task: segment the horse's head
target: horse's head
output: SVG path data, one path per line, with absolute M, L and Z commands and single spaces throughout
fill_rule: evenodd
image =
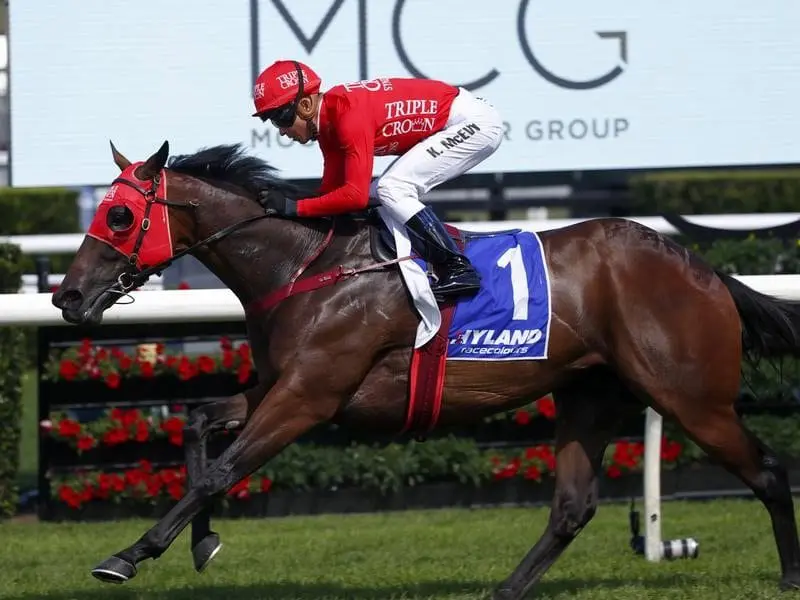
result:
M 140 285 L 184 254 L 192 253 L 238 294 L 257 293 L 252 281 L 260 288 L 285 272 L 291 274 L 298 266 L 284 258 L 300 255 L 312 230 L 283 220 L 265 219 L 268 215 L 258 201 L 259 194 L 272 188 L 294 197 L 306 191 L 275 176 L 273 167 L 257 157 L 248 155 L 241 145 L 221 145 L 203 149 L 193 154 L 168 158 L 169 146 L 165 141 L 161 148 L 145 161 L 132 163 L 111 145 L 113 158 L 121 172 L 112 184 L 98 208 L 88 231 L 52 301 L 61 310 L 65 321 L 76 324 L 99 324 L 104 312 L 124 294 Z M 273 256 L 263 256 L 269 249 L 261 245 L 268 238 Z M 221 261 L 214 261 L 218 252 L 229 252 Z M 244 229 L 255 221 L 262 221 L 259 227 Z
M 89 229 L 52 301 L 55 306 L 61 309 L 65 321 L 76 324 L 97 324 L 102 320 L 103 312 L 117 301 L 121 295 L 145 281 L 148 270 L 169 260 L 173 255 L 175 228 L 170 226 L 170 217 L 166 200 L 167 179 L 164 167 L 168 158 L 169 148 L 166 140 L 161 148 L 143 162 L 132 163 L 111 145 L 113 158 L 121 172 L 111 185 L 97 210 Z

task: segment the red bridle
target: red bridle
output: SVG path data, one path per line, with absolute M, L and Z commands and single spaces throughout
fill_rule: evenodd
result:
M 136 170 L 142 162 L 129 165 L 113 182 L 99 206 L 86 235 L 107 244 L 128 258 L 130 265 L 140 271 L 167 261 L 173 257 L 173 248 L 166 200 L 167 192 L 167 178 L 164 169 L 150 182 L 136 178 Z M 117 206 L 129 210 L 132 217 L 130 225 L 123 229 L 112 229 L 109 223 L 109 211 Z

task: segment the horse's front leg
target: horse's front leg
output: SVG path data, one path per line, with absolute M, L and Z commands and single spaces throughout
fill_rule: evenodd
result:
M 301 378 L 288 375 L 278 381 L 255 410 L 237 438 L 203 473 L 200 481 L 194 481 L 184 497 L 162 518 L 133 545 L 113 555 L 92 570 L 93 575 L 104 582 L 123 583 L 136 575 L 138 563 L 146 559 L 160 557 L 184 528 L 215 498 L 224 494 L 239 481 L 251 473 L 312 427 L 331 418 L 338 408 L 341 397 L 333 394 L 325 395 L 305 387 Z
M 243 427 L 257 405 L 265 396 L 269 386 L 261 385 L 240 394 L 208 403 L 197 407 L 190 412 L 184 430 L 184 443 L 187 472 L 187 488 L 191 488 L 197 482 L 202 481 L 203 475 L 207 467 L 207 440 L 212 433 L 224 430 L 238 430 Z M 194 566 L 201 573 L 222 547 L 218 533 L 211 530 L 211 509 L 206 505 L 192 521 L 191 538 L 191 548 Z

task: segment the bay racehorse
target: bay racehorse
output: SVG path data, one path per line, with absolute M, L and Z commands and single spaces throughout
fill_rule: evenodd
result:
M 410 359 L 419 320 L 396 265 L 375 265 L 370 233 L 376 225 L 361 214 L 325 219 L 287 219 L 266 213 L 257 200 L 263 191 L 275 186 L 292 195 L 301 192 L 276 176 L 270 165 L 234 146 L 218 146 L 170 159 L 166 141 L 151 157 L 133 164 L 112 146 L 113 159 L 121 171 L 98 210 L 93 223 L 52 301 L 70 324 L 98 324 L 106 308 L 177 257 L 191 252 L 241 300 L 259 383 L 244 393 L 203 405 L 190 413 L 186 428 L 187 493 L 139 540 L 99 564 L 91 573 L 103 581 L 120 583 L 135 577 L 139 562 L 160 557 L 190 522 L 195 569 L 202 570 L 220 547 L 220 537 L 210 529 L 210 503 L 314 426 L 329 420 L 348 427 L 390 432 L 401 431 L 406 418 Z M 547 360 L 447 361 L 439 424 L 460 424 L 520 406 L 550 392 L 556 401 L 556 484 L 548 526 L 511 574 L 493 590 L 493 599 L 522 599 L 596 513 L 602 455 L 622 420 L 648 406 L 676 421 L 704 450 L 742 480 L 762 502 L 771 517 L 784 588 L 800 588 L 800 552 L 792 498 L 785 470 L 768 447 L 744 428 L 735 411 L 742 360 L 800 353 L 800 312 L 796 304 L 766 296 L 715 270 L 667 237 L 632 221 L 605 217 L 539 233 L 552 289 L 550 343 Z M 210 431 L 237 428 L 240 433 L 218 458 L 206 465 L 205 441 Z M 306 281 L 322 273 L 340 273 L 337 282 L 286 296 L 286 283 Z

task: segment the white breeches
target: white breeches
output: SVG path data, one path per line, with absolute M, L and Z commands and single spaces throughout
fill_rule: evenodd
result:
M 444 128 L 413 147 L 395 161 L 378 177 L 371 184 L 369 197 L 375 198 L 397 219 L 404 223 L 425 207 L 418 198 L 436 186 L 461 175 L 487 158 L 497 150 L 503 138 L 504 131 L 502 120 L 497 110 L 485 101 L 474 96 L 467 89 L 459 88 L 459 93 L 452 103 L 449 118 Z

